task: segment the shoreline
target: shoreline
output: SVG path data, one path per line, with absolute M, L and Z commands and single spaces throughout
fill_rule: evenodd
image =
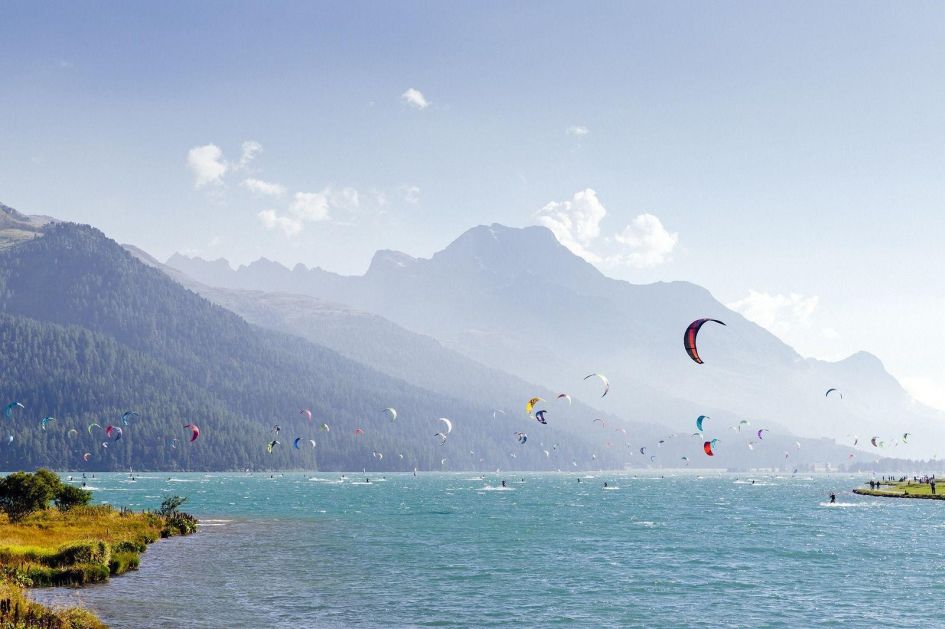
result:
M 111 578 L 139 568 L 142 553 L 152 544 L 161 539 L 189 535 L 197 531 L 197 520 L 185 513 L 177 512 L 166 515 L 117 509 L 108 505 L 96 505 L 60 511 L 50 508 L 35 513 L 19 522 L 0 521 L 0 623 L 4 626 L 32 626 L 95 629 L 106 626 L 94 613 L 82 607 L 63 607 L 45 604 L 34 599 L 30 592 L 53 587 L 76 587 L 107 582 Z
M 853 494 L 875 497 L 907 499 L 945 500 L 945 494 L 936 492 L 932 493 L 931 484 L 911 481 L 881 481 L 878 489 L 872 489 L 864 487 L 859 487 L 852 490 Z

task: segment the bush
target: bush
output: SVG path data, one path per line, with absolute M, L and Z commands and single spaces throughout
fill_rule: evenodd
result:
M 112 544 L 112 553 L 124 553 L 128 552 L 139 553 L 145 552 L 146 548 L 146 541 L 140 539 L 138 540 L 125 540 Z
M 33 512 L 46 509 L 50 500 L 54 500 L 58 508 L 63 511 L 76 507 L 86 507 L 92 499 L 91 492 L 63 483 L 56 474 L 41 467 L 34 473 L 17 472 L 0 479 L 0 508 L 8 517 L 11 522 L 19 522 Z
M 187 535 L 196 532 L 198 523 L 197 519 L 189 514 L 181 512 L 178 512 L 167 518 L 166 524 L 161 532 L 161 536 L 165 538 L 177 535 Z
M 18 472 L 10 474 L 0 480 L 0 510 L 6 514 L 11 522 L 18 522 L 27 516 L 36 511 L 45 509 L 61 485 L 57 477 L 46 470 L 41 470 L 36 474 Z M 51 486 L 49 478 L 42 473 L 47 473 L 55 477 L 57 485 Z
M 65 544 L 59 547 L 56 552 L 43 561 L 46 565 L 59 567 L 82 563 L 90 563 L 107 564 L 111 554 L 111 550 L 108 544 L 99 540 L 94 540 Z
M 30 582 L 33 587 L 50 587 L 56 585 L 55 577 L 58 573 L 57 569 L 46 566 L 34 564 L 29 564 L 23 568 L 23 577 Z
M 81 506 L 87 506 L 93 497 L 91 492 L 72 485 L 65 484 L 61 484 L 59 489 L 54 498 L 55 504 L 60 511 L 64 511 Z
M 83 585 L 89 583 L 99 583 L 107 581 L 110 573 L 108 565 L 93 563 L 83 563 L 67 567 L 60 570 L 54 576 L 54 581 L 53 585 L 61 586 L 68 585 Z
M 188 498 L 175 495 L 165 497 L 158 512 L 161 516 L 167 517 L 172 516 L 178 513 L 179 507 L 186 503 L 187 499 Z
M 140 561 L 140 556 L 135 552 L 115 552 L 109 563 L 109 570 L 112 575 L 119 575 L 131 570 L 135 570 L 139 567 Z

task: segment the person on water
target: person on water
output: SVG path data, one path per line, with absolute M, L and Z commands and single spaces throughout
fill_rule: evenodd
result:
M 506 486 L 506 480 L 502 480 L 501 483 L 501 485 L 504 489 Z
M 608 488 L 608 482 L 605 481 L 603 484 L 604 489 L 605 488 Z
M 831 493 L 830 496 L 830 502 L 831 504 L 835 504 L 836 502 L 836 497 L 835 493 Z

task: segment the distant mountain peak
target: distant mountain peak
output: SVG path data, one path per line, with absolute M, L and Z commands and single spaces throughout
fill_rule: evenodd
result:
M 509 276 L 527 274 L 566 284 L 586 281 L 603 277 L 596 268 L 564 247 L 549 229 L 540 226 L 512 227 L 494 223 L 475 227 L 466 231 L 446 247 L 432 256 L 430 263 L 444 271 L 472 273 L 489 273 L 499 276 Z
M 394 250 L 378 250 L 374 255 L 366 275 L 371 276 L 390 271 L 400 271 L 410 267 L 417 263 L 417 259 L 405 253 Z
M 858 351 L 839 361 L 839 363 L 855 368 L 862 371 L 867 371 L 887 373 L 884 364 L 878 357 L 871 353 L 866 351 Z
M 288 267 L 276 261 L 271 260 L 265 257 L 261 257 L 245 266 L 245 268 L 255 270 L 270 270 L 289 271 Z

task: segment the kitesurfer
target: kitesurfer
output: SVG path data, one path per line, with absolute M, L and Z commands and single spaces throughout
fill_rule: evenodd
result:
M 830 502 L 831 504 L 835 504 L 836 502 L 836 495 L 835 493 L 831 493 L 830 496 Z
M 603 483 L 603 487 L 606 488 L 608 487 L 608 483 L 606 481 Z
M 502 480 L 501 483 L 501 485 L 504 489 L 506 486 L 506 480 Z

